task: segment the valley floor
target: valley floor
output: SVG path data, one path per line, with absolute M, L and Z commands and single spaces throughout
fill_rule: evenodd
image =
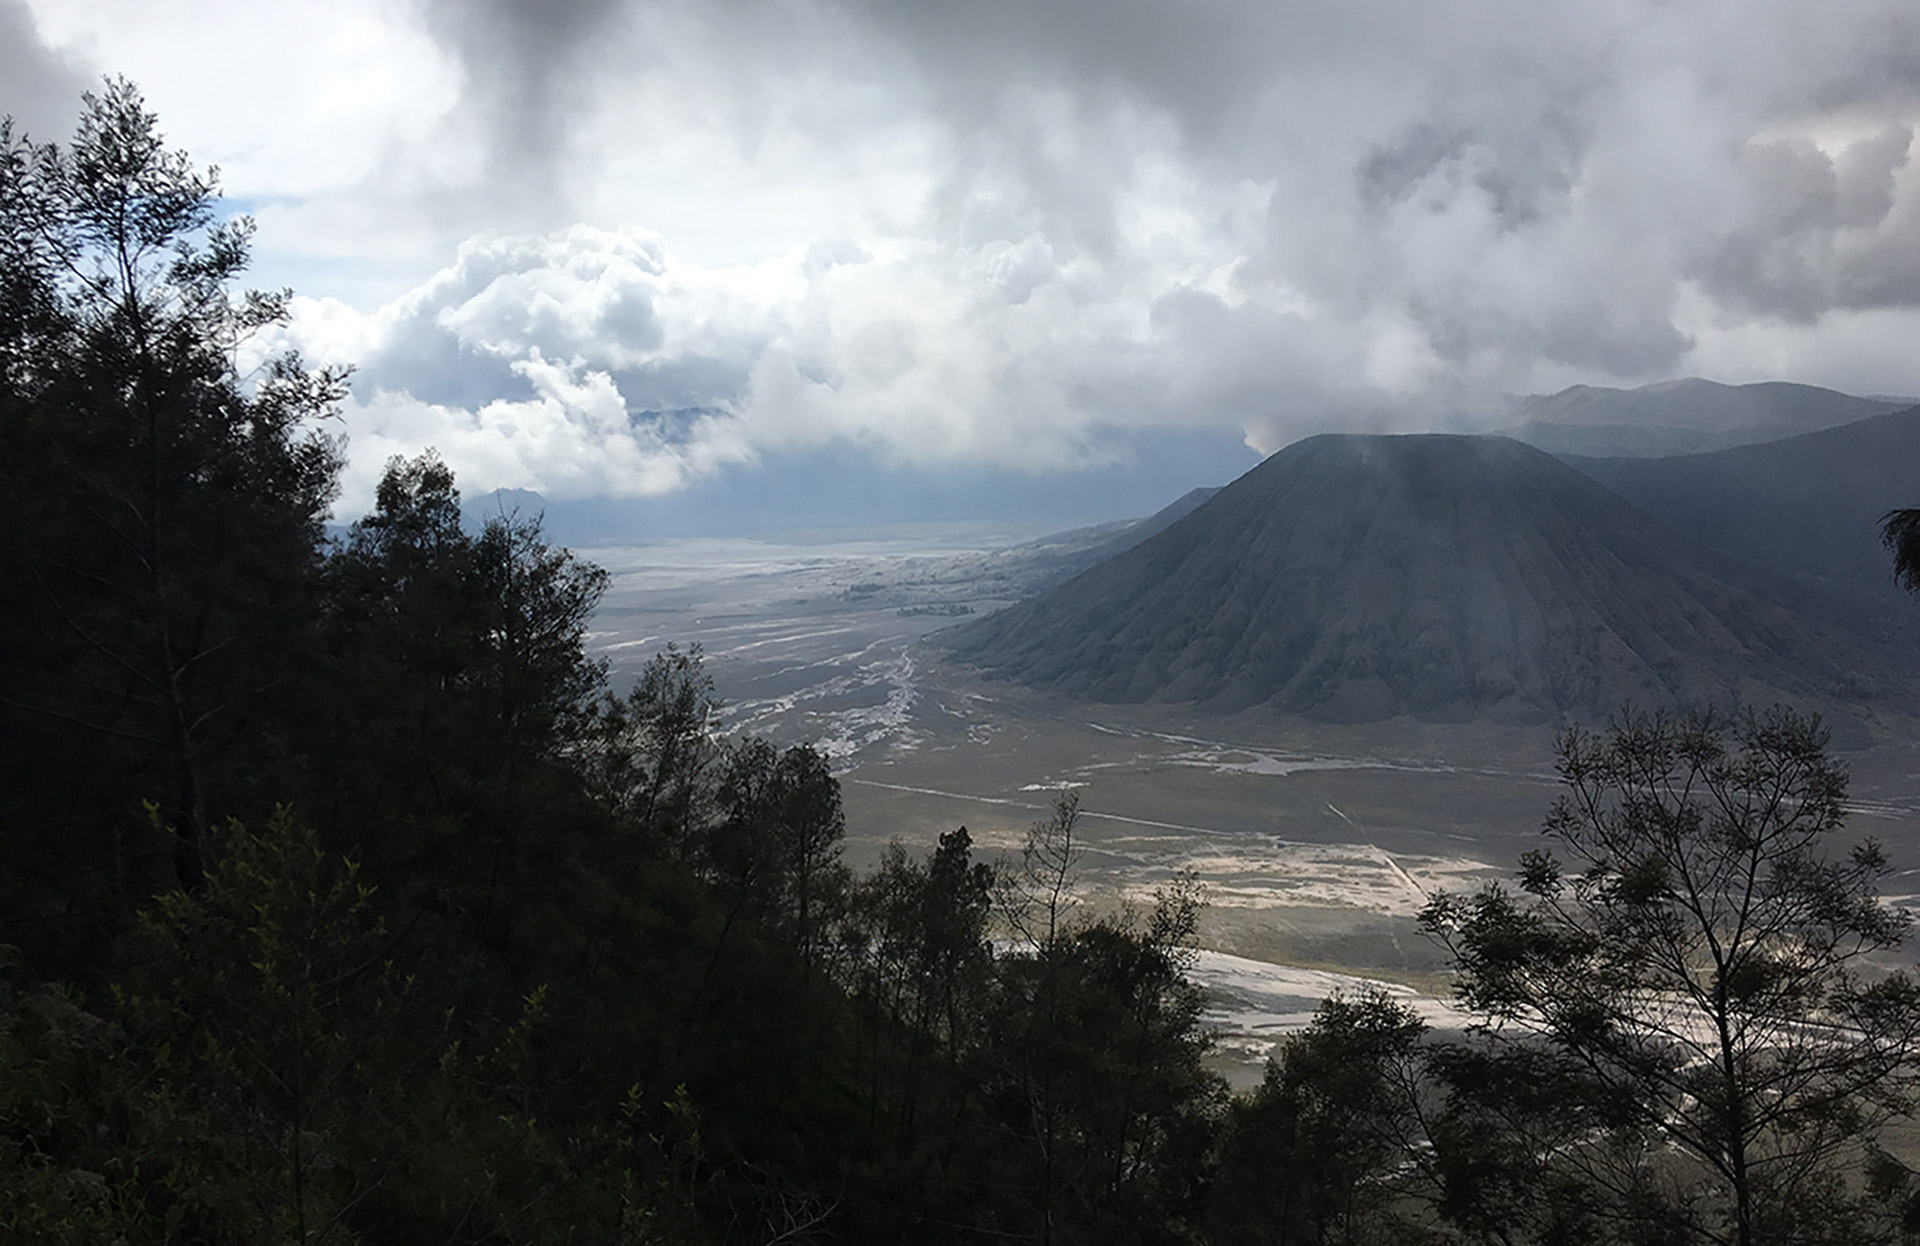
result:
M 851 542 L 682 541 L 582 552 L 614 575 L 590 639 L 621 687 L 666 643 L 700 644 L 726 707 L 724 726 L 786 744 L 812 740 L 830 753 L 843 786 L 849 864 L 864 869 L 896 838 L 918 850 L 963 824 L 986 855 L 1013 856 L 1063 788 L 1082 793 L 1081 898 L 1097 908 L 1143 903 L 1178 870 L 1197 874 L 1208 900 L 1194 976 L 1207 987 L 1222 1069 L 1238 1085 L 1254 1080 L 1275 1038 L 1306 1022 L 1323 996 L 1380 982 L 1448 1025 L 1443 955 L 1419 931 L 1413 915 L 1436 889 L 1469 890 L 1510 874 L 1519 853 L 1534 845 L 1558 784 L 1552 769 L 1553 729 L 1392 722 L 1340 727 L 1254 715 L 1199 717 L 1176 706 L 1079 705 L 979 677 L 945 659 L 935 633 L 962 611 L 987 612 L 1042 573 L 1031 556 L 991 548 L 998 534 L 940 529 Z M 1920 730 L 1884 722 L 1850 732 L 1871 742 L 1846 754 L 1854 776 L 1854 829 L 1888 845 L 1909 904 L 1920 894 Z

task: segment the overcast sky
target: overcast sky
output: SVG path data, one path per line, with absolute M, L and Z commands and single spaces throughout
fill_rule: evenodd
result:
M 41 137 L 65 137 L 81 91 L 111 72 L 136 80 L 174 143 L 221 167 L 225 192 L 258 219 L 256 281 L 299 291 L 289 338 L 313 359 L 357 364 L 346 508 L 362 505 L 386 456 L 434 444 L 473 490 L 529 487 L 556 498 L 655 495 L 754 484 L 829 457 L 910 479 L 1132 480 L 1176 492 L 1314 430 L 1455 424 L 1507 394 L 1698 375 L 1728 381 L 1794 379 L 1860 393 L 1920 394 L 1920 9 L 1910 0 L 1581 0 L 967 0 L 539 0 L 0 0 L 0 106 Z

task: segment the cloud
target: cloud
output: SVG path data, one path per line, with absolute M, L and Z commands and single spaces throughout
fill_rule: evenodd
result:
M 1152 305 L 1192 289 L 1193 256 L 1165 263 L 1149 278 L 1114 284 L 1096 264 L 1060 265 L 1042 239 L 985 238 L 969 246 L 898 242 L 871 250 L 833 239 L 754 265 L 706 267 L 678 258 L 652 232 L 575 227 L 555 234 L 472 239 L 450 266 L 376 313 L 361 315 L 335 301 L 299 299 L 286 341 L 319 362 L 359 362 L 349 423 L 360 477 L 400 445 L 434 443 L 458 470 L 490 485 L 533 488 L 559 496 L 652 494 L 769 451 L 805 451 L 838 444 L 919 466 L 955 460 L 1037 471 L 1108 461 L 1126 451 L 1125 428 L 1164 423 L 1163 386 L 1141 362 L 1181 349 L 1189 328 Z
M 1920 305 L 1920 196 L 1900 193 L 1915 134 L 1908 124 L 1891 124 L 1829 152 L 1805 136 L 1758 139 L 1744 146 L 1739 158 L 1752 194 L 1741 227 L 1729 231 L 1701 266 L 1700 277 L 1707 292 L 1733 309 L 1809 323 L 1834 310 Z
M 111 0 L 46 0 L 35 9 L 44 36 L 63 50 L 148 58 L 160 107 L 186 106 L 179 139 L 239 167 L 263 195 L 261 255 L 321 297 L 302 302 L 300 336 L 361 363 L 353 425 L 371 447 L 445 426 L 487 485 L 648 493 L 768 454 L 837 445 L 916 465 L 963 461 L 1051 470 L 1124 458 L 1139 428 L 1233 429 L 1261 449 L 1328 427 L 1404 428 L 1469 422 L 1506 395 L 1584 382 L 1631 384 L 1693 372 L 1920 392 L 1920 357 L 1893 344 L 1920 331 L 1920 17 L 1908 0 L 1605 0 L 1565 7 L 1520 0 L 1388 0 L 1360 7 L 1242 0 L 991 0 L 944 6 L 885 0 L 641 0 L 256 6 L 221 19 L 274 34 L 289 83 L 286 125 L 208 107 L 186 83 L 192 23 L 171 9 L 177 32 Z M 358 46 L 385 48 L 376 84 L 331 132 L 314 94 Z M 334 8 L 361 35 L 320 37 Z
M 619 0 L 427 0 L 425 11 L 427 27 L 455 56 L 464 71 L 466 96 L 478 109 L 487 144 L 487 171 L 492 184 L 517 197 L 537 198 L 552 192 L 551 173 L 568 148 L 569 119 L 589 103 L 595 48 L 605 48 L 604 29 L 621 14 Z
M 77 117 L 81 94 L 96 83 L 73 58 L 46 44 L 31 10 L 17 0 L 0 0 L 0 83 L 6 83 L 4 98 L 0 98 L 0 115 L 11 116 L 16 136 L 23 134 L 36 142 L 66 139 Z
M 1674 5 L 1620 0 L 1572 8 L 1493 0 L 1353 6 L 1072 2 L 927 6 L 847 1 L 927 76 L 951 126 L 977 151 L 982 130 L 1047 166 L 1006 107 L 1041 82 L 1076 99 L 1081 130 L 1089 112 L 1140 132 L 1128 114 L 1144 111 L 1168 120 L 1176 157 L 1203 179 L 1245 178 L 1271 187 L 1271 232 L 1253 260 L 1310 297 L 1360 318 L 1383 310 L 1412 316 L 1458 372 L 1587 370 L 1622 379 L 1659 375 L 1684 363 L 1689 343 L 1672 321 L 1680 287 L 1692 281 L 1754 317 L 1816 318 L 1830 308 L 1916 305 L 1904 280 L 1874 279 L 1896 255 L 1913 253 L 1902 230 L 1920 189 L 1904 172 L 1910 126 L 1920 114 L 1920 15 L 1896 0 L 1857 0 L 1813 11 L 1791 3 Z

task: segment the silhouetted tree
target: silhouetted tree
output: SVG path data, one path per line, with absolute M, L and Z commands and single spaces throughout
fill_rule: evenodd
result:
M 1893 571 L 1896 582 L 1913 591 L 1920 592 L 1920 508 L 1902 508 L 1887 512 L 1880 521 L 1881 542 L 1892 552 L 1894 559 Z
M 1513 1246 L 1680 1246 L 1700 1240 L 1686 1215 L 1674 1209 L 1689 1202 L 1686 1164 L 1647 1124 L 1644 1110 L 1616 1086 L 1607 1084 L 1576 1056 L 1539 1042 L 1517 1041 L 1497 1029 L 1462 1041 L 1433 1043 L 1422 1049 L 1420 1065 L 1424 1139 L 1407 1156 L 1423 1179 L 1416 1193 L 1466 1240 Z
M 438 1057 L 432 1016 L 408 1008 L 409 983 L 392 962 L 393 940 L 371 908 L 373 888 L 361 880 L 357 863 L 335 857 L 283 812 L 259 833 L 232 823 L 219 833 L 220 858 L 196 892 L 173 891 L 158 898 L 137 931 L 139 973 L 130 988 L 129 1030 L 186 1120 L 178 1144 L 194 1178 L 167 1182 L 172 1205 L 149 1209 L 203 1224 L 217 1238 L 257 1224 L 262 1235 L 317 1242 L 348 1239 L 347 1222 L 356 1203 L 388 1176 L 382 1163 L 342 1163 L 348 1153 L 374 1158 L 381 1123 L 409 1099 L 399 1078 L 428 1073 Z
M 671 643 L 649 661 L 625 698 L 607 694 L 594 707 L 573 757 L 591 792 L 624 824 L 682 859 L 692 850 L 694 833 L 715 814 L 716 771 L 723 755 L 712 723 L 721 706 L 697 644 L 683 650 Z
M 853 885 L 849 915 L 840 928 L 839 976 L 855 997 L 870 1117 L 895 1145 L 910 1141 L 923 1129 L 936 1138 L 943 1164 L 952 1162 L 965 1115 L 978 1087 L 969 1063 L 986 1040 L 994 959 L 990 927 L 996 869 L 973 859 L 969 833 L 962 828 L 940 835 L 935 851 L 917 860 L 897 840 L 888 847 L 878 867 Z
M 1219 1244 L 1253 1243 L 1398 1243 L 1418 1240 L 1418 1229 L 1399 1215 L 1395 1202 L 1406 1195 L 1417 1174 L 1412 1160 L 1422 1138 L 1420 1045 L 1427 1027 L 1412 1010 L 1379 992 L 1354 998 L 1334 997 L 1321 1004 L 1311 1025 L 1285 1040 L 1270 1060 L 1262 1084 L 1230 1107 L 1211 1202 L 1215 1239 Z
M 606 584 L 605 572 L 545 543 L 536 520 L 495 516 L 476 534 L 464 528 L 453 471 L 430 453 L 388 462 L 372 511 L 358 521 L 328 563 L 325 626 L 326 696 L 303 735 L 312 753 L 310 800 L 344 844 L 358 844 L 428 880 L 433 905 L 461 912 L 500 941 L 510 940 L 523 903 L 514 897 L 536 875 L 550 875 L 567 854 L 557 838 L 577 832 L 563 812 L 593 821 L 572 762 L 605 679 L 605 665 L 585 654 L 585 628 Z
M 1779 708 L 1731 722 L 1714 716 L 1627 715 L 1603 738 L 1572 729 L 1561 739 L 1558 769 L 1567 790 L 1545 827 L 1574 869 L 1546 851 L 1525 854 L 1519 895 L 1495 885 L 1472 897 L 1436 896 L 1421 920 L 1455 952 L 1460 1001 L 1567 1058 L 1581 1075 L 1560 1088 L 1600 1099 L 1594 1121 L 1671 1146 L 1682 1158 L 1665 1165 L 1666 1218 L 1709 1241 L 1739 1243 L 1846 1240 L 1848 1199 L 1838 1171 L 1889 1114 L 1912 1107 L 1920 1026 L 1920 988 L 1907 973 L 1876 973 L 1870 959 L 1897 947 L 1908 933 L 1908 917 L 1877 902 L 1875 883 L 1889 868 L 1878 846 L 1866 839 L 1837 857 L 1829 847 L 1845 820 L 1846 773 L 1826 752 L 1828 735 L 1816 720 Z
M 314 615 L 322 522 L 334 493 L 339 447 L 314 428 L 344 394 L 341 372 L 309 372 L 289 353 L 243 368 L 250 335 L 285 318 L 287 295 L 233 292 L 247 261 L 250 220 L 220 217 L 216 179 L 167 147 L 133 86 L 116 79 L 86 101 L 71 145 L 33 144 L 0 125 L 0 596 L 7 600 L 0 651 L 0 728 L 10 741 L 0 765 L 11 834 L 40 844 L 14 861 L 35 888 L 122 906 L 146 884 L 144 799 L 160 806 L 174 879 L 191 887 L 205 871 L 208 828 L 225 813 L 262 803 L 261 772 L 285 741 L 289 692 Z
M 698 863 L 703 873 L 733 897 L 740 909 L 798 949 L 805 964 L 812 966 L 822 940 L 824 915 L 836 908 L 846 892 L 847 878 L 839 859 L 845 828 L 838 787 L 824 756 L 807 744 L 781 751 L 762 739 L 749 738 L 731 745 L 719 778 L 717 798 L 723 813 L 703 834 Z
M 1079 800 L 1071 791 L 1057 800 L 1051 817 L 1033 824 L 1022 859 L 1002 888 L 1002 915 L 1016 941 L 995 963 L 995 991 L 977 1061 L 988 1107 L 1006 1136 L 994 1165 L 1003 1175 L 1000 1229 L 1023 1232 L 1042 1242 L 1150 1240 L 1194 1215 L 1221 1084 L 1202 1064 L 1210 1042 L 1200 1025 L 1201 994 L 1186 977 L 1199 908 L 1199 892 L 1188 877 L 1162 889 L 1144 923 L 1132 911 L 1085 921 L 1074 893 L 1077 883 Z

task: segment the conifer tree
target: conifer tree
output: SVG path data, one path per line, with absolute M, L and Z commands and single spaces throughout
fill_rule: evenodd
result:
M 194 887 L 204 873 L 209 826 L 252 800 L 260 760 L 284 739 L 275 708 L 299 668 L 297 634 L 312 623 L 323 520 L 334 494 L 340 448 L 318 426 L 345 392 L 342 372 L 307 370 L 292 353 L 249 362 L 257 333 L 287 317 L 287 294 L 238 293 L 253 226 L 247 218 L 222 215 L 217 177 L 168 147 L 132 85 L 117 79 L 87 97 L 71 144 L 36 143 L 0 123 L 0 593 L 8 602 L 0 651 L 0 732 L 22 745 L 5 751 L 0 782 L 15 833 L 39 845 L 19 858 L 40 891 L 92 892 L 120 906 L 155 852 L 165 852 L 176 881 Z M 143 844 L 142 799 L 161 808 L 167 844 Z

